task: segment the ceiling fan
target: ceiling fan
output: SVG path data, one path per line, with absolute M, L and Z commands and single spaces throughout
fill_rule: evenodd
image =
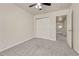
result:
M 51 3 L 35 3 L 31 5 L 28 6 L 30 7 L 34 7 L 40 10 L 42 10 L 42 5 L 49 6 L 51 6 Z

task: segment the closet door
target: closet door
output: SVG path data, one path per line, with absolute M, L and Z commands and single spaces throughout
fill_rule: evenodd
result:
M 37 34 L 37 37 L 47 39 L 49 39 L 49 23 L 50 25 L 49 20 L 48 18 L 39 18 L 41 19 L 37 19 L 36 24 L 37 22 L 36 26 L 37 32 L 36 36 Z

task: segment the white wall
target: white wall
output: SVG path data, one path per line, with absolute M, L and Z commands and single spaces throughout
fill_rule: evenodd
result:
M 79 4 L 75 3 L 77 4 L 72 4 L 73 16 L 73 47 L 79 54 Z
M 0 51 L 1 51 L 8 48 L 18 44 L 22 42 L 26 41 L 32 38 L 34 34 L 34 26 L 33 15 L 30 14 L 24 10 L 12 4 L 0 4 Z
M 40 18 L 48 17 L 49 22 L 50 20 L 49 25 L 50 25 L 49 30 L 49 35 L 50 33 L 49 38 L 50 36 L 49 40 L 57 41 L 56 40 L 56 16 L 67 15 L 68 15 L 68 9 L 66 10 L 62 10 L 54 12 L 50 12 L 45 14 L 41 14 L 37 15 L 34 17 L 35 21 L 34 20 L 35 24 L 35 31 L 37 31 L 37 25 L 36 27 L 37 20 L 35 19 Z M 35 37 L 43 38 L 39 36 L 38 37 L 38 33 L 39 33 L 41 32 L 36 32 L 35 35 Z M 48 37 L 47 35 L 46 39 Z

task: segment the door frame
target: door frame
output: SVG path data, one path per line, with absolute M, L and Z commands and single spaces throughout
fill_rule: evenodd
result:
M 71 30 L 72 28 L 71 35 L 71 39 L 69 40 L 71 43 L 68 42 L 68 39 L 66 40 L 70 48 L 73 48 L 73 24 L 72 13 L 72 9 L 66 9 L 68 10 L 64 10 L 58 11 L 54 13 L 55 15 L 55 20 L 57 15 L 58 16 L 67 15 L 67 21 L 69 16 L 70 18 L 71 16 Z M 68 36 L 67 35 L 67 37 L 68 37 Z

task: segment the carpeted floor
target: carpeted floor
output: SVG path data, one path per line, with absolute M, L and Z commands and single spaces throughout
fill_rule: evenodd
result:
M 78 56 L 78 55 L 73 49 L 69 48 L 69 47 L 66 43 L 66 41 L 62 40 L 53 41 L 44 39 L 37 38 L 33 38 L 35 39 L 32 39 L 23 43 L 11 48 L 6 50 L 2 52 L 0 52 L 0 56 Z

